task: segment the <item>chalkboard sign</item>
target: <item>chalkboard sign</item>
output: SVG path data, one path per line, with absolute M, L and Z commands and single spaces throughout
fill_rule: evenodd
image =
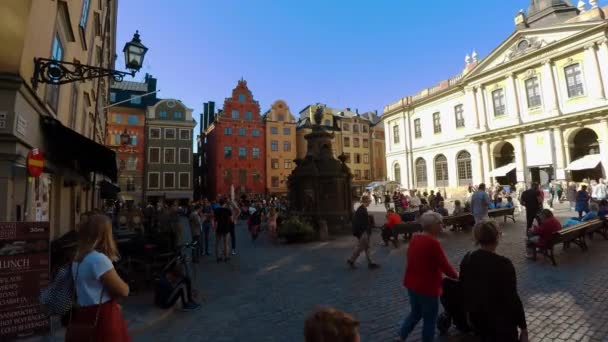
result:
M 0 340 L 4 341 L 16 338 L 46 333 L 49 329 L 49 318 L 43 311 L 38 299 L 41 289 L 47 287 L 49 280 L 49 238 L 50 230 L 48 222 L 9 222 L 0 224 Z

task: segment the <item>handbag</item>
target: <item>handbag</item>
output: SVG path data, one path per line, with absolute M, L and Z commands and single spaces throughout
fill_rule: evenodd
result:
M 74 306 L 70 312 L 70 317 L 68 327 L 66 331 L 65 340 L 67 342 L 72 342 L 95 341 L 96 335 L 96 330 L 99 319 L 101 304 L 105 287 L 102 287 L 100 294 L 99 303 L 97 307 L 95 319 L 92 325 L 90 323 L 78 322 L 72 322 L 73 315 L 78 313 L 79 308 L 77 298 L 77 291 L 74 290 Z M 73 287 L 75 288 L 78 277 L 78 270 L 82 261 L 78 265 Z
M 75 288 L 72 276 L 71 263 L 59 269 L 54 278 L 47 287 L 41 291 L 39 298 L 40 303 L 44 305 L 46 312 L 50 315 L 58 315 L 62 316 L 69 312 L 73 308 Z

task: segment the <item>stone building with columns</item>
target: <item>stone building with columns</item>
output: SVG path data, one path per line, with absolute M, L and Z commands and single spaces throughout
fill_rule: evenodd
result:
M 464 191 L 469 184 L 488 183 L 512 184 L 536 181 L 544 183 L 550 180 L 574 180 L 606 178 L 608 163 L 608 5 L 602 8 L 597 1 L 580 1 L 577 8 L 562 0 L 532 0 L 528 12 L 520 11 L 515 18 L 515 31 L 483 59 L 478 59 L 477 52 L 466 56 L 464 70 L 459 74 L 411 96 L 407 96 L 385 107 L 382 118 L 386 134 L 386 156 L 388 179 L 398 181 L 406 188 L 447 190 L 450 196 Z

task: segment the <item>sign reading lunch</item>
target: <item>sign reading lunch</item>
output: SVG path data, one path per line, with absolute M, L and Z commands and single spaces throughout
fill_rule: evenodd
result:
M 49 279 L 49 244 L 50 228 L 48 222 L 10 222 L 8 223 L 0 223 L 0 340 L 5 340 L 45 333 L 49 330 L 49 319 L 43 311 L 38 299 L 40 290 L 48 285 Z

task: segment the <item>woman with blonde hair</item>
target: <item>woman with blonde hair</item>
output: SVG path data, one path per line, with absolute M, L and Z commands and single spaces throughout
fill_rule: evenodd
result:
M 88 221 L 79 228 L 79 237 L 76 255 L 72 263 L 72 273 L 74 281 L 78 308 L 72 312 L 66 334 L 66 341 L 82 341 L 87 340 L 121 342 L 130 341 L 125 320 L 116 299 L 128 296 L 129 292 L 129 287 L 120 277 L 114 268 L 112 262 L 119 260 L 119 254 L 112 233 L 112 222 L 106 215 L 95 214 L 88 217 Z

